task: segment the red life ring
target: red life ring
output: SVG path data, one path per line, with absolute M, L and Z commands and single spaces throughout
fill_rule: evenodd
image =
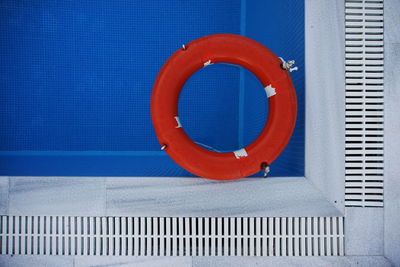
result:
M 263 45 L 251 39 L 239 35 L 227 34 L 215 34 L 192 41 L 172 55 L 164 65 L 158 75 L 154 85 L 151 100 L 151 115 L 156 134 L 161 145 L 172 159 L 183 168 L 196 175 L 207 178 L 221 180 L 228 180 L 241 178 L 257 173 L 262 167 L 273 162 L 287 145 L 295 126 L 297 111 L 296 93 L 288 72 L 281 68 L 281 60 Z M 232 63 L 246 68 L 256 75 L 266 89 L 269 103 L 268 119 L 266 125 L 261 133 L 255 141 L 246 147 L 234 152 L 224 153 L 213 152 L 205 149 L 195 143 L 186 135 L 179 122 L 177 105 L 180 92 L 187 79 L 196 71 L 212 63 Z

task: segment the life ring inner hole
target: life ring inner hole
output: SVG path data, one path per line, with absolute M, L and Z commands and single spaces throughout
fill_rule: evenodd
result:
M 249 70 L 239 65 L 224 63 L 218 63 L 209 65 L 192 74 L 186 82 L 179 96 L 178 109 L 179 120 L 183 130 L 195 143 L 204 148 L 214 152 L 232 152 L 245 147 L 255 141 L 262 131 L 266 123 L 268 114 L 268 99 L 264 87 L 258 78 Z

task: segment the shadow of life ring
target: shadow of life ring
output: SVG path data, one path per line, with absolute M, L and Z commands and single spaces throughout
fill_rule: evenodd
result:
M 156 79 L 151 96 L 151 115 L 156 134 L 163 150 L 179 165 L 193 174 L 210 179 L 223 180 L 232 180 L 252 175 L 269 166 L 281 153 L 289 141 L 296 123 L 297 109 L 296 92 L 288 71 L 282 68 L 282 61 L 271 51 L 260 43 L 246 37 L 230 34 L 216 34 L 200 38 L 185 45 L 171 56 L 163 66 Z M 251 71 L 262 83 L 268 98 L 269 109 L 266 125 L 254 142 L 247 146 L 234 152 L 222 153 L 210 151 L 200 146 L 191 140 L 183 130 L 179 120 L 178 111 L 178 101 L 181 90 L 187 80 L 193 73 L 202 68 L 215 63 L 229 63 L 239 65 Z

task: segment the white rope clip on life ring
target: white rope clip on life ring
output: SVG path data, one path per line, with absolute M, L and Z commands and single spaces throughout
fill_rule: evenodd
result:
M 297 66 L 292 68 L 292 67 L 295 63 L 295 60 L 290 60 L 286 61 L 281 57 L 278 58 L 280 59 L 282 63 L 281 66 L 284 70 L 288 70 L 290 72 L 298 70 L 298 67 Z

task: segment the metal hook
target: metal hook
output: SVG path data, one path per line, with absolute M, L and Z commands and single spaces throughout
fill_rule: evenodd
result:
M 270 172 L 270 168 L 268 164 L 264 162 L 261 164 L 261 169 L 263 170 L 264 174 L 263 173 L 264 178 L 268 176 L 266 175 Z

